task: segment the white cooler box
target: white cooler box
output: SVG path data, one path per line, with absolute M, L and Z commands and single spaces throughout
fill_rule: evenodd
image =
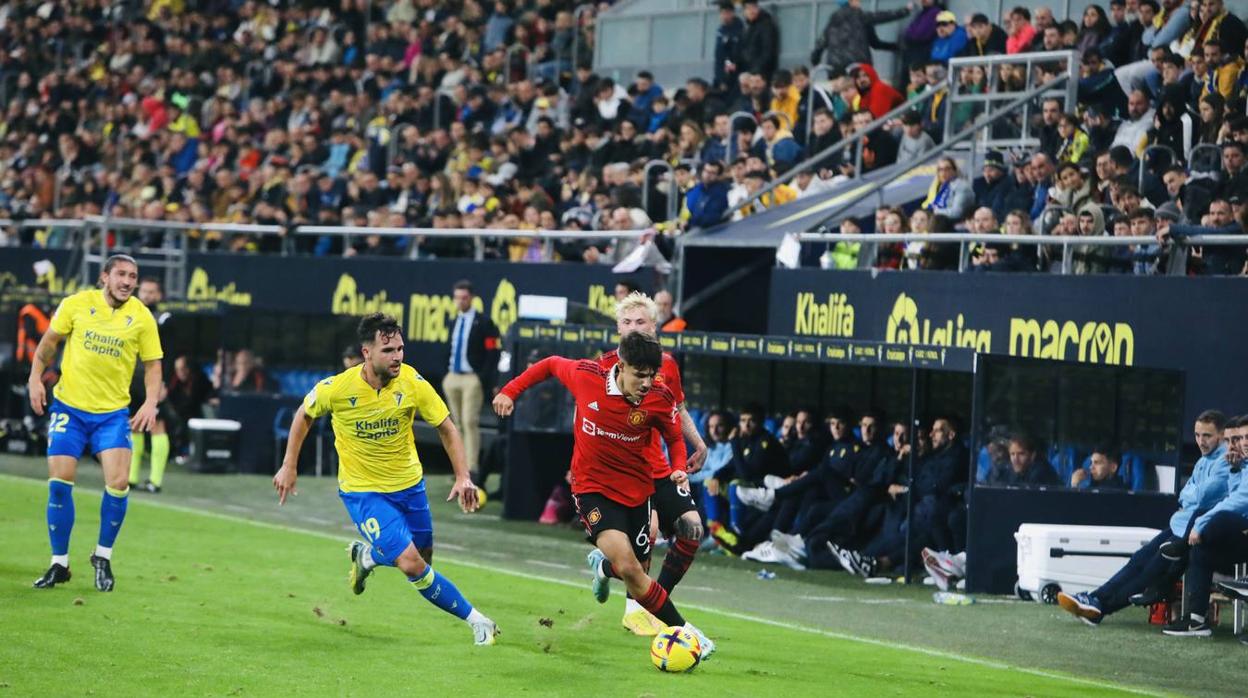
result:
M 1129 557 L 1158 534 L 1158 529 L 1138 527 L 1086 526 L 1047 524 L 1022 524 L 1016 534 L 1018 580 L 1015 591 L 1019 597 L 1054 604 L 1059 590 L 1072 594 L 1097 588 L 1121 568 Z

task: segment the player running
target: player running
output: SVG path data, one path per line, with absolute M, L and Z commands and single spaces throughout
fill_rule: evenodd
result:
M 678 485 L 687 485 L 685 445 L 677 417 L 679 407 L 671 390 L 655 380 L 663 361 L 663 352 L 656 338 L 634 331 L 621 338 L 618 363 L 609 369 L 592 360 L 572 360 L 555 356 L 538 362 L 506 385 L 492 403 L 500 418 L 512 414 L 517 396 L 553 375 L 572 393 L 576 404 L 571 486 L 578 514 L 595 549 L 588 556 L 595 598 L 603 604 L 609 596 L 609 578 L 621 579 L 638 603 L 667 626 L 683 626 L 700 638 L 705 659 L 714 651 L 714 643 L 692 624 L 686 623 L 662 585 L 648 577 L 644 565 L 651 553 L 651 524 L 650 497 L 654 492 L 652 466 L 646 455 L 656 429 L 660 431 L 671 456 L 672 471 L 669 477 Z
M 704 526 L 687 484 L 678 484 L 671 479 L 672 468 L 657 438 L 653 438 L 645 451 L 646 460 L 651 464 L 655 490 L 652 500 L 651 538 L 655 538 L 659 530 L 671 541 L 657 581 L 671 595 L 691 565 L 703 537 Z M 695 448 L 688 458 L 686 472 L 697 473 L 706 457 L 707 448 L 686 408 L 679 367 L 674 358 L 665 351 L 662 365 L 654 379 L 655 383 L 666 386 L 672 393 L 679 408 L 680 427 L 685 438 Z M 656 335 L 658 308 L 655 302 L 643 292 L 633 292 L 616 305 L 617 330 L 621 338 L 632 332 L 640 332 L 652 337 Z M 651 636 L 663 631 L 663 625 L 629 595 L 627 599 L 622 624 L 636 635 Z M 598 362 L 608 370 L 619 362 L 618 351 L 603 353 Z
M 478 505 L 477 489 L 470 480 L 463 443 L 444 402 L 418 371 L 403 363 L 404 349 L 402 330 L 394 317 L 376 313 L 364 317 L 357 326 L 364 362 L 320 382 L 308 393 L 293 419 L 283 464 L 272 480 L 282 505 L 295 488 L 300 450 L 314 419 L 330 414 L 339 458 L 339 494 L 350 516 L 368 543 L 354 541 L 348 549 L 351 562 L 350 581 L 354 594 L 362 594 L 367 577 L 377 565 L 398 567 L 426 600 L 470 625 L 477 645 L 493 645 L 498 632 L 496 624 L 473 607 L 450 581 L 432 569 L 432 520 L 420 461 L 414 441 L 413 424 L 417 415 L 436 428 L 455 472 L 455 482 L 446 501 L 457 498 L 464 511 L 475 511 Z
M 157 415 L 157 400 L 162 389 L 161 368 L 162 350 L 155 321 L 146 306 L 132 295 L 138 283 L 138 263 L 128 255 L 116 254 L 105 260 L 99 289 L 81 291 L 62 300 L 35 352 L 28 383 L 30 405 L 36 415 L 43 415 L 48 403 L 42 374 L 54 363 L 60 342 L 67 339 L 60 379 L 54 387 L 48 425 L 49 498 L 46 516 L 52 551 L 51 567 L 34 584 L 34 588 L 51 588 L 70 579 L 68 551 L 75 514 L 72 492 L 78 460 L 87 446 L 102 464 L 105 483 L 96 550 L 89 560 L 95 571 L 95 589 L 106 592 L 116 587 L 111 567 L 112 550 L 125 517 L 129 491 L 128 481 L 131 458 L 131 432 L 150 431 Z M 129 388 L 137 357 L 143 364 L 146 399 L 133 416 L 129 418 Z

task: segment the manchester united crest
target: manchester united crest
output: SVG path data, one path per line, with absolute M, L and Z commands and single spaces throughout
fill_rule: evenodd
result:
M 600 510 L 597 508 L 595 508 L 589 512 L 586 518 L 587 522 L 592 526 L 597 524 L 601 519 L 602 516 Z
M 653 379 L 653 383 L 657 385 L 662 385 L 665 381 L 663 374 L 657 373 Z
M 627 419 L 630 425 L 635 426 L 641 426 L 646 421 L 646 412 L 643 410 L 634 409 L 629 412 Z

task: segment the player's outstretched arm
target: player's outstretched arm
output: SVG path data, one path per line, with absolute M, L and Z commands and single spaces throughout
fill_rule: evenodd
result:
M 293 416 L 282 466 L 275 475 L 273 479 L 273 485 L 279 496 L 279 506 L 284 504 L 288 495 L 292 494 L 297 495 L 295 487 L 297 479 L 297 469 L 300 452 L 313 420 L 306 412 L 304 406 L 300 405 Z
M 461 508 L 466 512 L 474 512 L 479 506 L 477 486 L 472 482 L 461 435 L 451 419 L 447 417 L 436 427 L 441 441 L 451 463 L 455 477 L 455 482 L 446 500 L 458 499 Z
M 53 330 L 49 329 L 42 336 L 37 346 L 31 365 L 31 369 L 28 381 L 28 395 L 31 406 L 36 415 L 42 416 L 47 405 L 46 390 L 42 380 L 43 374 L 54 362 L 59 344 L 63 339 L 62 335 Z
M 130 421 L 131 432 L 149 432 L 157 419 L 157 408 L 163 387 L 162 382 L 162 360 L 143 361 L 144 369 L 145 401 Z
M 492 402 L 492 408 L 499 417 L 508 417 L 514 410 L 514 401 L 526 390 L 540 383 L 553 375 L 567 385 L 576 362 L 562 357 L 551 356 L 534 364 L 506 384 L 495 397 Z
M 708 454 L 708 448 L 705 443 L 685 406 L 681 405 L 679 414 L 682 433 L 687 442 L 693 445 L 694 449 L 693 453 L 689 454 L 686 467 L 687 473 L 695 473 L 700 470 Z

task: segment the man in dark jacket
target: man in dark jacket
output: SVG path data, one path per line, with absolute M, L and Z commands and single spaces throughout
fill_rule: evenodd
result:
M 1034 440 L 1023 434 L 1015 434 L 1009 440 L 1009 467 L 999 471 L 994 470 L 989 477 L 988 485 L 1008 485 L 1026 487 L 1049 486 L 1057 486 L 1061 484 L 1058 475 L 1051 465 L 1042 457 L 1038 455 Z
M 974 180 L 973 185 L 976 207 L 989 207 L 998 221 L 1003 221 L 1010 210 L 1009 206 L 1010 196 L 1014 188 L 1014 179 L 1010 177 L 1002 154 L 997 151 L 990 151 L 985 157 L 983 165 L 983 176 Z
M 454 284 L 453 298 L 458 314 L 451 330 L 446 375 L 442 384 L 454 423 L 460 427 L 470 472 L 477 473 L 480 451 L 480 433 L 479 420 L 485 394 L 493 392 L 496 382 L 501 343 L 497 327 L 484 312 L 474 307 L 475 297 L 472 284 L 465 279 Z
M 762 423 L 765 413 L 760 405 L 748 405 L 740 412 L 737 436 L 732 440 L 733 458 L 724 474 L 736 479 L 752 485 L 762 485 L 764 478 L 768 475 L 787 477 L 790 471 L 785 451 L 776 439 L 763 427 Z
M 932 451 L 918 464 L 911 494 L 915 509 L 909 525 L 914 549 L 919 550 L 925 547 L 956 553 L 952 532 L 948 525 L 948 518 L 957 500 L 957 487 L 966 483 L 968 477 L 969 459 L 967 452 L 958 439 L 957 427 L 951 418 L 943 417 L 935 420 L 930 433 Z
M 779 30 L 772 16 L 767 12 L 759 7 L 758 0 L 745 0 L 743 7 L 746 21 L 744 32 L 741 38 L 736 63 L 741 71 L 762 75 L 767 82 L 771 81 L 772 76 L 778 67 L 779 55 Z
M 731 94 L 737 92 L 739 68 L 736 64 L 741 39 L 744 32 L 744 24 L 735 12 L 735 5 L 729 0 L 720 0 L 719 9 L 721 23 L 716 34 L 714 78 L 715 92 Z
M 728 193 L 730 188 L 727 182 L 723 181 L 723 164 L 715 161 L 703 163 L 700 182 L 686 194 L 686 207 L 689 213 L 687 224 L 689 228 L 707 228 L 720 224 L 728 208 Z
M 849 66 L 855 63 L 872 63 L 871 48 L 897 48 L 892 44 L 879 41 L 874 29 L 874 25 L 902 19 L 909 16 L 911 6 L 889 11 L 867 12 L 861 9 L 861 0 L 837 0 L 842 7 L 830 17 L 811 54 L 811 64 L 826 63 L 830 68 L 830 77 L 838 77 L 846 72 Z
M 1003 29 L 991 23 L 986 14 L 977 13 L 972 16 L 969 26 L 969 40 L 960 55 L 965 56 L 986 56 L 1006 53 L 1006 47 L 1007 35 Z

